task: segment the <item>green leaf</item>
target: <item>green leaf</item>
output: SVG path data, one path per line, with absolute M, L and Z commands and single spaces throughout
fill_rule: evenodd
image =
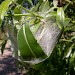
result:
M 70 64 L 71 67 L 72 65 L 75 69 L 75 52 L 73 53 L 72 54 L 69 60 Z
M 45 1 L 44 3 L 43 1 L 39 8 L 39 11 L 43 13 L 47 12 L 50 8 L 49 3 L 49 1 Z
M 34 5 L 31 9 L 32 12 L 36 12 L 37 11 L 40 4 L 38 2 L 35 7 Z
M 71 19 L 69 18 L 65 18 L 64 21 L 64 27 L 65 27 L 70 23 Z
M 57 20 L 61 23 L 63 24 L 65 18 L 64 11 L 62 7 L 59 7 L 57 10 Z
M 35 60 L 32 60 L 32 59 L 36 59 L 36 60 L 40 58 L 41 59 L 43 60 L 43 58 L 45 58 L 47 56 L 45 54 L 41 47 L 39 46 L 39 44 L 38 44 L 31 31 L 30 30 L 28 25 L 23 25 L 23 27 L 19 30 L 19 33 L 18 33 L 18 46 L 19 46 L 20 53 L 21 55 L 25 60 L 27 62 L 26 58 L 30 59 L 30 63 L 31 63 L 31 61 L 34 61 L 35 64 Z M 36 63 L 39 63 L 40 62 L 40 60 L 37 62 Z M 33 62 L 32 63 L 33 63 Z
M 75 31 L 75 25 L 71 23 L 69 23 L 64 29 L 65 33 L 67 31 Z
M 32 0 L 26 0 L 32 5 L 33 7 L 33 3 Z
M 43 0 L 37 0 L 40 2 L 38 3 L 42 3 Z
M 44 6 L 45 2 L 42 2 L 39 8 L 40 13 L 41 12 Z
M 53 11 L 49 13 L 45 16 L 47 17 L 45 18 L 56 17 L 57 13 L 56 11 Z
M 31 18 L 30 23 L 29 21 L 30 28 L 33 34 L 35 34 L 36 30 L 37 31 L 41 24 L 40 20 L 36 18 Z
M 21 14 L 21 11 L 17 6 L 14 10 L 14 14 Z M 22 16 L 17 15 L 19 16 L 14 16 L 15 20 L 20 21 L 21 21 Z
M 69 57 L 71 53 L 74 46 L 74 44 L 72 44 L 71 47 L 67 48 L 64 54 L 64 57 L 67 58 Z
M 21 4 L 23 1 L 24 0 L 17 0 L 17 3 Z
M 57 15 L 56 20 L 58 25 L 61 30 L 64 24 L 64 21 L 65 17 L 63 8 L 61 7 L 60 6 L 57 10 Z
M 49 57 L 50 57 L 51 54 L 58 40 L 61 33 L 61 30 L 60 30 L 55 22 L 55 20 L 51 18 L 52 19 L 44 20 L 45 22 L 44 26 L 43 23 L 38 23 L 40 22 L 36 23 L 35 19 L 34 22 L 33 20 L 34 26 L 32 30 L 27 23 L 27 26 L 26 24 L 22 26 L 23 27 L 19 30 L 18 37 L 18 42 L 19 50 L 21 57 L 25 60 L 22 60 L 26 63 L 29 63 L 33 65 L 37 64 L 37 65 L 41 63 L 47 59 Z M 35 33 L 32 33 L 33 32 Z
M 66 4 L 64 7 L 64 12 L 70 4 L 70 3 Z
M 0 24 L 1 24 L 4 17 L 4 15 L 8 9 L 9 5 L 12 1 L 13 0 L 6 0 L 2 2 L 0 6 Z
M 40 26 L 40 22 L 35 25 L 32 25 L 30 29 L 31 29 L 32 33 L 35 33 Z

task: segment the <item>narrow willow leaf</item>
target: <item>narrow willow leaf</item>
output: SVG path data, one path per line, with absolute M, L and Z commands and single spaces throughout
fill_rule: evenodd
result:
M 37 31 L 40 26 L 40 22 L 35 25 L 32 25 L 30 29 L 31 29 L 33 34 Z
M 40 2 L 38 3 L 42 3 L 43 0 L 37 0 Z
M 75 52 L 73 53 L 72 54 L 69 60 L 70 61 L 70 65 L 74 67 L 75 69 Z
M 24 0 L 17 0 L 17 3 L 21 4 L 23 1 Z
M 66 28 L 64 28 L 65 33 L 67 31 L 75 31 L 75 26 L 71 23 L 69 23 Z
M 70 23 L 71 19 L 69 18 L 65 18 L 64 21 L 64 27 L 65 27 Z
M 4 15 L 8 9 L 9 5 L 12 1 L 13 0 L 6 0 L 2 2 L 0 6 L 0 24 L 1 24 L 4 17 Z
M 50 1 L 46 1 L 43 8 L 42 7 L 42 12 L 46 12 L 50 9 L 49 2 Z
M 44 6 L 45 2 L 42 2 L 39 8 L 39 12 L 41 12 Z
M 34 25 L 35 19 L 36 18 L 32 19 L 34 18 L 30 18 L 30 20 L 29 25 L 31 25 L 29 26 Z
M 62 29 L 65 17 L 63 8 L 61 7 L 60 6 L 57 10 L 57 15 L 56 20 L 58 25 L 60 29 Z
M 70 4 L 70 3 L 66 4 L 64 7 L 64 12 Z
M 33 57 L 33 55 L 29 49 L 29 48 L 26 42 L 23 32 L 23 27 L 19 30 L 18 37 L 18 44 L 21 56 L 26 57 L 28 56 Z
M 51 16 L 56 16 L 57 12 L 56 14 L 56 11 L 54 11 L 48 14 Z
M 49 18 L 57 15 L 57 12 L 55 11 L 53 11 L 49 13 L 46 15 L 46 18 Z
M 72 44 L 71 47 L 67 48 L 67 49 L 64 55 L 64 58 L 68 58 L 70 55 L 74 46 L 74 44 Z
M 47 12 L 50 8 L 49 3 L 50 2 L 46 1 L 44 3 L 43 1 L 39 8 L 39 11 L 43 13 Z
M 32 0 L 27 0 L 32 6 L 33 4 Z
M 21 56 L 24 58 L 28 58 L 26 57 L 30 58 L 34 58 L 32 59 L 40 57 L 41 58 L 45 56 L 46 56 L 42 49 L 37 42 L 32 33 L 30 30 L 28 25 L 23 25 L 23 27 L 19 30 L 18 37 L 18 44 Z
M 63 25 L 64 19 L 65 17 L 63 8 L 61 7 L 60 6 L 57 10 L 57 20 L 61 22 L 59 23 L 62 23 Z
M 16 7 L 14 10 L 14 14 L 21 14 L 21 10 L 20 9 Z M 20 23 L 22 16 L 15 16 L 15 18 L 14 16 L 15 20 L 19 21 Z
M 41 24 L 40 20 L 36 18 L 32 19 L 31 19 L 29 23 L 30 27 L 31 30 L 33 34 L 37 31 Z
M 35 7 L 34 5 L 31 9 L 32 12 L 36 12 L 37 11 L 40 4 L 41 3 L 37 3 Z

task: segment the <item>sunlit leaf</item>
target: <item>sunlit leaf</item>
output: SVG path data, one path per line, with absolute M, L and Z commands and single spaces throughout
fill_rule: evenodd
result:
M 58 3 L 58 0 L 53 0 L 53 3 L 54 7 L 57 7 Z
M 32 0 L 27 0 L 32 6 L 33 4 Z
M 40 26 L 40 22 L 35 25 L 32 25 L 30 29 L 32 30 L 32 33 L 35 33 L 38 29 Z
M 55 11 L 53 11 L 49 13 L 46 15 L 46 19 L 47 18 L 53 17 L 57 15 L 57 12 Z
M 0 6 L 0 24 L 1 24 L 4 17 L 4 15 L 8 9 L 9 6 L 12 1 L 13 0 L 6 0 L 2 2 Z
M 61 7 L 60 6 L 57 10 L 57 15 L 56 20 L 60 29 L 62 29 L 65 17 L 63 8 Z
M 17 6 L 14 10 L 14 14 L 21 14 L 21 11 Z M 20 22 L 22 17 L 23 16 L 14 16 L 15 20 L 16 20 Z
M 32 12 L 36 12 L 37 11 L 40 4 L 38 2 L 35 7 L 34 5 L 31 9 Z
M 44 2 L 43 1 L 39 8 L 39 11 L 44 13 L 48 11 L 50 9 L 49 2 L 47 1 Z
M 65 22 L 64 21 L 64 17 L 65 18 L 64 12 L 62 7 L 59 7 L 57 10 L 57 20 L 61 23 Z

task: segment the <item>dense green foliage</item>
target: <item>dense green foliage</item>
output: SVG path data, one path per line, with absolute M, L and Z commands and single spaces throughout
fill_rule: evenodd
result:
M 48 0 L 24 0 L 6 0 L 2 2 L 0 6 L 0 25 L 2 30 L 4 26 L 5 32 L 5 33 L 9 33 L 8 34 L 6 38 L 4 38 L 4 41 L 0 43 L 1 45 L 2 43 L 2 47 L 1 50 L 3 54 L 4 47 L 8 38 L 9 37 L 12 43 L 14 50 L 14 54 L 16 59 L 17 59 L 26 67 L 28 63 L 28 71 L 27 75 L 75 75 L 75 14 L 75 10 L 74 5 L 75 7 L 75 1 L 73 0 Z M 37 34 L 37 33 L 39 33 L 39 38 Z M 50 34 L 52 38 L 50 40 Z M 6 30 L 7 27 L 7 32 Z M 41 41 L 42 39 L 42 43 Z

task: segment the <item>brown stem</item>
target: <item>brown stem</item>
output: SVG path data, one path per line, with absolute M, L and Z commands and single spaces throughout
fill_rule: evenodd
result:
M 17 60 L 18 58 L 18 48 L 17 37 L 16 38 L 14 31 L 15 33 L 14 28 L 13 18 L 12 17 L 11 24 L 12 25 L 7 25 L 7 31 L 9 38 L 11 41 L 14 51 L 14 56 Z
M 58 7 L 62 7 L 63 5 L 64 0 L 58 0 Z

